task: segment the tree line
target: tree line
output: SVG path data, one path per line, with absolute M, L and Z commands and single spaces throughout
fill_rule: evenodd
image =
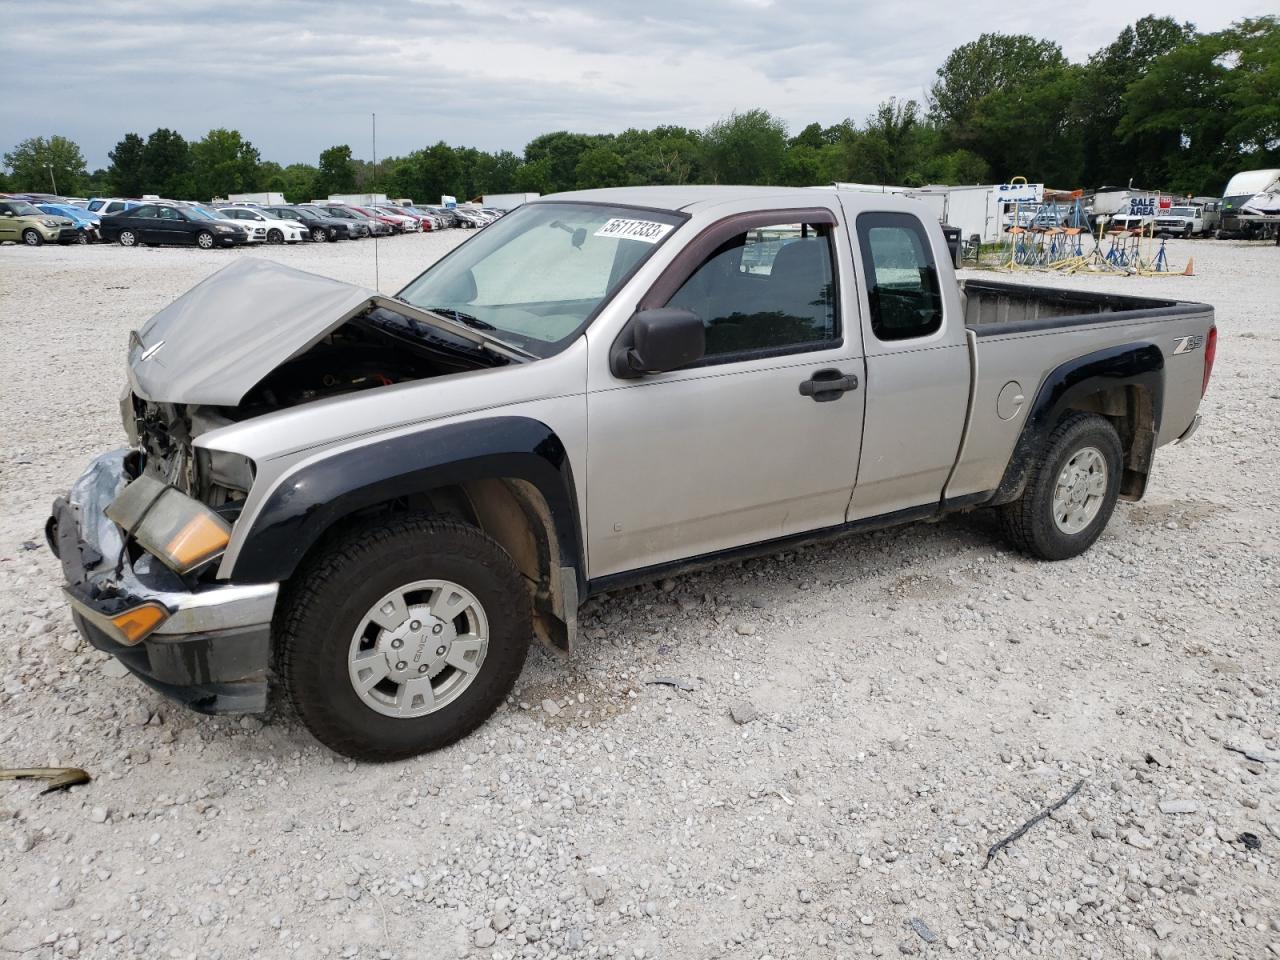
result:
M 86 194 L 210 199 L 233 192 L 278 191 L 293 203 L 341 192 L 379 192 L 431 202 L 444 193 L 469 198 L 483 193 L 555 191 L 626 185 L 701 183 L 811 185 L 842 181 L 894 184 L 1005 182 L 1016 175 L 1062 188 L 1136 185 L 1191 194 L 1218 195 L 1229 176 L 1242 169 L 1280 166 L 1280 19 L 1272 16 L 1241 20 L 1218 32 L 1204 33 L 1168 17 L 1147 16 L 1124 28 L 1115 40 L 1081 63 L 1071 63 L 1054 40 L 990 33 L 954 49 L 939 68 L 925 100 L 889 98 L 860 123 L 850 118 L 828 127 L 812 122 L 793 135 L 785 121 L 760 108 L 732 113 L 701 130 L 677 126 L 631 129 L 616 134 L 546 133 L 527 143 L 522 154 L 438 143 L 373 164 L 355 156 L 349 144 L 324 149 L 316 164 L 270 162 L 238 130 L 215 129 L 193 142 L 164 127 L 145 137 L 128 132 L 109 153 L 110 166 L 89 173 L 78 145 L 62 136 L 28 138 L 5 154 L 0 189 Z

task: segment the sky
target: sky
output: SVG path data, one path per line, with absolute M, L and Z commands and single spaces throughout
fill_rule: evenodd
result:
M 315 163 L 322 148 L 345 142 L 365 160 L 371 156 L 371 114 L 377 113 L 377 155 L 398 155 L 438 141 L 519 152 L 534 135 L 561 129 L 592 133 L 671 124 L 702 128 L 733 111 L 762 107 L 787 121 L 794 133 L 815 120 L 827 126 L 849 116 L 860 122 L 888 96 L 923 99 L 937 68 L 953 48 L 985 32 L 1024 33 L 1055 39 L 1071 59 L 1081 61 L 1148 10 L 1108 0 L 1078 0 L 1068 6 L 985 0 L 946 3 L 915 0 L 777 0 L 608 0 L 535 4 L 504 0 L 0 0 L 0 61 L 7 66 L 0 90 L 0 152 L 29 136 L 61 134 L 79 143 L 91 170 L 108 164 L 107 153 L 124 134 L 169 127 L 194 140 L 216 126 L 238 129 L 268 160 Z M 1206 32 L 1274 10 L 1274 0 L 1164 0 L 1158 12 L 1191 21 Z

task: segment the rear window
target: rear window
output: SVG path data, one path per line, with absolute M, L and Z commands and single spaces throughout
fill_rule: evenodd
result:
M 857 218 L 857 230 L 870 308 L 870 316 L 873 333 L 881 341 L 894 341 L 928 336 L 940 329 L 942 322 L 942 301 L 938 276 L 928 237 L 921 222 L 913 215 L 900 213 L 864 213 Z

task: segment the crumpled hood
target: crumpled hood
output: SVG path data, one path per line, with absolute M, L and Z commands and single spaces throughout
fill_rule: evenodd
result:
M 234 406 L 273 369 L 307 349 L 371 305 L 376 291 L 280 265 L 267 259 L 239 258 L 209 277 L 153 316 L 130 340 L 129 375 L 135 393 L 151 401 L 200 405 Z

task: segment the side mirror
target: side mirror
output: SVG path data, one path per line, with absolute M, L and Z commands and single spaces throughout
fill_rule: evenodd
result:
M 649 373 L 665 372 L 683 367 L 702 358 L 705 352 L 705 329 L 702 319 L 693 311 L 677 308 L 657 308 L 636 312 L 627 326 L 632 340 L 630 347 L 623 346 L 615 350 L 611 359 L 612 373 L 623 378 L 633 378 Z

